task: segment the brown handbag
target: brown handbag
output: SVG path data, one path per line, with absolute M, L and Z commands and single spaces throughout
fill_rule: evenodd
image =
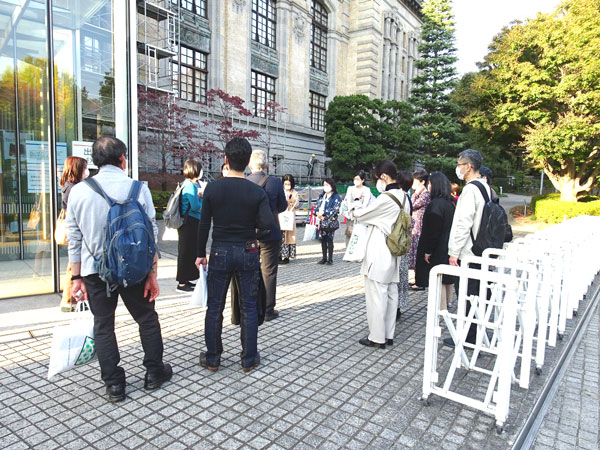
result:
M 54 235 L 56 243 L 59 245 L 68 245 L 67 238 L 67 229 L 65 221 L 66 211 L 62 209 L 56 222 L 55 235 Z

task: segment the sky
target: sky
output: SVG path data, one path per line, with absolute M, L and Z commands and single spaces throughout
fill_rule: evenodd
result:
M 510 24 L 514 20 L 524 20 L 535 17 L 538 12 L 548 13 L 555 9 L 561 0 L 453 0 L 453 7 L 456 24 L 456 46 L 458 50 L 457 55 L 459 59 L 457 66 L 459 74 L 465 73 L 477 70 L 476 63 L 481 61 L 488 52 L 488 47 L 494 36 L 500 32 L 503 26 Z

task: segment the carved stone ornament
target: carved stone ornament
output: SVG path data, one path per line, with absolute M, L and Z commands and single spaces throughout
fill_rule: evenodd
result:
M 302 15 L 295 11 L 292 11 L 292 30 L 298 44 L 302 43 L 306 33 L 305 33 L 307 21 Z
M 247 4 L 247 0 L 233 0 L 233 6 L 236 12 L 241 13 L 242 13 Z

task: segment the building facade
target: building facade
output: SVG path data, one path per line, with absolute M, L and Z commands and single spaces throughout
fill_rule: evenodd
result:
M 263 134 L 254 145 L 268 150 L 272 174 L 292 173 L 302 182 L 325 175 L 324 138 L 324 116 L 328 103 L 337 95 L 364 94 L 372 98 L 406 100 L 410 92 L 412 78 L 416 75 L 414 63 L 417 53 L 421 5 L 419 0 L 171 0 L 160 1 L 138 1 L 138 79 L 142 86 L 174 93 L 180 105 L 188 111 L 188 120 L 196 121 L 202 134 L 202 121 L 206 114 L 206 92 L 216 88 L 243 99 L 254 116 L 237 118 L 240 127 L 258 130 Z M 272 120 L 265 116 L 264 109 L 269 102 L 275 102 L 285 109 Z M 140 158 L 140 169 L 151 171 L 158 159 L 150 154 Z M 223 155 L 217 155 L 209 160 L 209 171 L 218 172 Z M 179 171 L 179 164 L 173 164 L 170 170 Z

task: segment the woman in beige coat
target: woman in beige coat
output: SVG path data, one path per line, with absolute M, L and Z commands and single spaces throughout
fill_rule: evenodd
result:
M 386 345 L 393 345 L 393 340 L 396 322 L 396 314 L 398 303 L 399 257 L 392 255 L 386 243 L 386 238 L 392 231 L 400 212 L 399 205 L 389 196 L 392 195 L 403 205 L 405 212 L 410 213 L 410 206 L 407 196 L 401 189 L 397 182 L 397 169 L 394 163 L 390 161 L 383 161 L 375 167 L 374 175 L 377 180 L 377 188 L 381 194 L 367 207 L 359 207 L 357 202 L 353 205 L 350 213 L 352 218 L 363 224 L 368 226 L 366 250 L 361 269 L 361 273 L 364 277 L 367 315 L 369 330 L 369 335 L 358 342 L 363 345 L 385 349 Z
M 283 231 L 283 235 L 280 256 L 280 264 L 288 264 L 290 259 L 296 259 L 296 228 L 295 211 L 299 204 L 299 198 L 298 193 L 295 189 L 295 182 L 294 177 L 290 174 L 285 174 L 282 178 L 285 195 L 288 205 L 287 211 L 294 211 L 293 230 Z

